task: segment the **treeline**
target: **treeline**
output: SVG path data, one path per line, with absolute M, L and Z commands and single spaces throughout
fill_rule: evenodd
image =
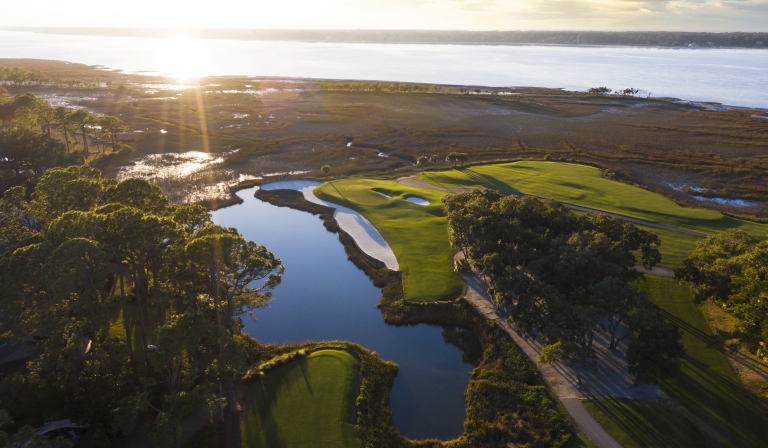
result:
M 102 83 L 101 79 L 98 75 L 90 81 L 77 78 L 52 78 L 38 72 L 29 72 L 23 69 L 16 67 L 0 67 L 0 84 L 5 83 L 18 86 L 25 85 L 50 86 L 72 88 L 80 88 L 99 87 Z
M 696 300 L 700 302 L 711 300 L 738 320 L 737 328 L 730 337 L 739 339 L 748 349 L 765 363 L 768 363 L 768 241 L 762 241 L 740 230 L 731 229 L 721 234 L 709 236 L 699 244 L 695 250 L 675 272 L 676 279 L 689 282 L 693 286 Z
M 516 44 L 660 46 L 665 47 L 679 47 L 697 43 L 701 46 L 763 48 L 768 47 L 768 32 L 684 32 L 662 31 L 647 32 L 641 31 L 470 31 L 448 30 L 332 30 L 209 29 L 205 30 L 184 30 L 194 37 L 209 39 L 310 41 L 337 42 L 404 43 L 437 43 Z M 97 35 L 155 37 L 171 37 L 178 32 L 172 29 L 98 28 L 50 28 L 15 28 L 23 30 L 54 34 Z
M 344 83 L 334 83 L 326 82 L 319 85 L 320 89 L 326 91 L 357 91 L 400 93 L 442 93 L 444 89 L 436 85 L 411 84 L 403 83 L 362 82 Z
M 282 262 L 264 247 L 244 239 L 235 229 L 214 225 L 207 210 L 200 206 L 174 206 L 156 186 L 138 178 L 119 182 L 102 176 L 98 170 L 82 165 L 46 171 L 29 197 L 22 185 L 7 190 L 0 201 L 0 235 L 7 250 L 0 258 L 0 314 L 0 336 L 5 343 L 34 345 L 24 374 L 15 372 L 0 381 L 0 403 L 15 421 L 30 421 L 54 410 L 89 426 L 89 446 L 109 446 L 141 426 L 158 446 L 175 446 L 185 420 L 206 416 L 211 421 L 224 421 L 237 431 L 238 424 L 234 384 L 247 370 L 256 342 L 240 334 L 243 316 L 271 301 L 271 290 L 280 283 L 283 271 Z M 35 440 L 36 446 L 47 446 L 45 440 Z
M 0 158 L 0 195 L 12 186 L 23 185 L 31 186 L 48 170 L 55 167 L 81 163 L 91 155 L 90 151 L 95 145 L 97 153 L 104 154 L 108 145 L 114 149 L 118 147 L 117 135 L 128 129 L 117 116 L 99 116 L 91 113 L 86 109 L 70 109 L 62 106 L 54 107 L 47 101 L 28 93 L 13 97 L 0 95 Z
M 656 235 L 617 218 L 599 214 L 575 215 L 561 204 L 528 197 L 506 196 L 491 190 L 477 190 L 470 192 L 446 196 L 443 201 L 448 221 L 449 238 L 453 246 L 461 248 L 464 258 L 456 263 L 457 271 L 478 270 L 489 282 L 489 293 L 499 306 L 508 306 L 511 312 L 508 322 L 525 338 L 541 337 L 544 342 L 540 363 L 566 362 L 577 368 L 593 363 L 596 357 L 593 342 L 597 334 L 603 333 L 610 342 L 610 349 L 616 349 L 620 340 L 629 340 L 626 357 L 628 371 L 640 382 L 655 382 L 677 375 L 684 351 L 678 326 L 664 320 L 663 313 L 638 290 L 637 283 L 644 276 L 634 267 L 639 263 L 647 268 L 655 266 L 661 258 L 658 248 L 660 241 Z

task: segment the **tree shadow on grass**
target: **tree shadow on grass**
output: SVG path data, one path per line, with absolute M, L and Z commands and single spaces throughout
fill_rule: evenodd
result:
M 458 170 L 459 171 L 478 184 L 490 189 L 496 190 L 502 193 L 519 196 L 524 194 L 505 183 L 492 176 L 480 173 L 469 168 L 463 168 Z
M 677 412 L 654 403 L 648 403 L 627 399 L 608 399 L 593 399 L 589 401 L 614 424 L 632 441 L 634 446 L 651 447 L 699 447 L 712 446 L 704 435 L 688 420 Z
M 711 366 L 701 360 L 707 353 L 688 353 L 683 357 L 681 371 L 678 378 L 664 382 L 661 387 L 671 399 L 682 404 L 693 414 L 702 419 L 704 423 L 719 432 L 728 431 L 723 436 L 729 438 L 733 446 L 760 446 L 768 435 L 767 427 L 761 417 L 753 395 L 734 377 L 726 375 L 717 370 L 732 368 L 724 357 L 721 365 Z M 681 330 L 704 343 L 707 349 L 713 350 L 713 354 L 721 354 L 728 357 L 733 357 L 714 336 L 698 328 L 690 323 L 664 311 L 666 318 L 680 326 Z
M 242 448 L 263 447 L 281 447 L 286 446 L 286 442 L 273 417 L 271 410 L 277 401 L 281 385 L 286 375 L 280 375 L 280 377 L 271 381 L 266 377 L 261 381 L 251 386 L 246 392 L 246 403 L 241 424 L 241 434 Z M 292 369 L 289 365 L 277 369 Z M 273 370 L 272 375 L 279 372 Z M 260 443 L 263 439 L 264 444 Z

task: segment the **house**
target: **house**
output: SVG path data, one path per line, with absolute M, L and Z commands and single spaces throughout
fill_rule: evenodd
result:
M 764 45 L 764 42 L 762 41 L 757 41 L 756 40 L 755 45 L 760 46 Z

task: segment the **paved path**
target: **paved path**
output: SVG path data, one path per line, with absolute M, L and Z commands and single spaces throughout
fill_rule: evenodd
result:
M 560 363 L 538 367 L 545 382 L 565 407 L 576 423 L 589 438 L 600 448 L 621 448 L 620 444 L 613 439 L 586 410 L 579 400 L 586 398 L 613 397 L 626 397 L 648 401 L 658 401 L 663 399 L 660 389 L 653 385 L 634 385 L 633 380 L 626 370 L 626 363 L 623 355 L 627 343 L 622 343 L 616 351 L 608 350 L 608 341 L 600 334 L 594 341 L 597 358 L 597 365 L 591 369 L 582 368 L 579 373 L 582 378 L 581 385 L 576 379 L 576 372 L 571 368 Z M 506 324 L 503 313 L 498 311 L 492 299 L 487 293 L 488 285 L 478 272 L 460 274 L 467 284 L 466 299 L 481 315 L 499 325 L 521 349 L 536 366 L 541 352 L 542 340 L 525 340 L 513 329 Z M 668 276 L 671 271 L 660 268 L 653 268 L 652 275 Z M 455 257 L 463 256 L 459 251 Z
M 560 400 L 577 425 L 583 430 L 598 448 L 622 448 L 622 446 L 609 434 L 599 424 L 588 412 L 579 399 L 575 398 L 561 398 Z
M 653 222 L 624 215 L 582 206 L 565 202 L 561 202 L 566 208 L 585 212 L 602 214 L 614 217 L 630 222 L 641 225 L 688 234 L 694 236 L 705 237 L 709 235 L 699 232 Z M 437 186 L 412 176 L 398 179 L 398 183 L 405 185 L 414 187 L 431 189 L 455 193 L 467 192 L 473 190 L 468 188 L 450 188 Z M 495 190 L 500 193 L 509 195 L 520 196 L 528 196 L 523 193 L 503 190 Z M 539 199 L 543 200 L 547 198 L 538 197 Z

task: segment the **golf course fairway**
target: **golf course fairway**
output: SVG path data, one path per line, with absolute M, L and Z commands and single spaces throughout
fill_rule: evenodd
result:
M 247 387 L 245 394 L 245 411 L 241 427 L 241 447 L 246 448 L 268 448 L 289 447 L 293 448 L 332 447 L 361 447 L 361 442 L 356 433 L 354 403 L 359 390 L 359 365 L 357 359 L 347 352 L 338 350 L 320 350 L 268 372 L 261 381 Z
M 466 168 L 435 172 L 421 172 L 419 179 L 444 188 L 488 188 L 532 195 L 609 212 L 616 213 L 661 224 L 708 234 L 718 233 L 731 228 L 739 228 L 757 237 L 764 238 L 768 229 L 768 225 L 737 219 L 713 210 L 683 207 L 661 195 L 635 186 L 604 178 L 602 169 L 574 163 L 535 161 L 521 161 L 521 162 L 481 165 Z
M 404 186 L 392 181 L 361 179 L 347 179 L 324 183 L 315 189 L 315 195 L 324 200 L 348 207 L 364 215 L 376 228 L 391 247 L 397 258 L 402 275 L 405 298 L 410 301 L 425 302 L 456 299 L 464 293 L 465 284 L 461 278 L 453 272 L 453 255 L 455 251 L 448 242 L 447 225 L 441 200 L 447 193 L 441 191 Z M 427 200 L 429 205 L 422 205 L 409 201 L 408 197 Z

